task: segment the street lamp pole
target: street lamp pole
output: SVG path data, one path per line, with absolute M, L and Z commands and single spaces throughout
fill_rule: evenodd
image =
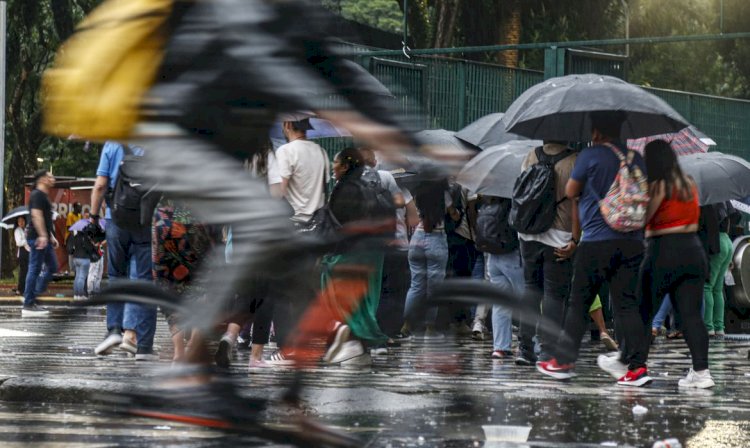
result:
M 6 10 L 7 5 L 5 1 L 0 1 L 0 212 L 2 207 L 4 196 L 4 191 L 5 143 L 5 99 L 6 77 L 6 21 L 7 17 Z M 0 272 L 2 272 L 2 238 L 0 234 Z

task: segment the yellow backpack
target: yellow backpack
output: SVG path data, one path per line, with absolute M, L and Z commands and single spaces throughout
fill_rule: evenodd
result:
M 43 78 L 44 132 L 66 138 L 72 135 L 91 141 L 120 140 L 128 138 L 138 120 L 141 99 L 153 83 L 160 65 L 168 32 L 167 23 L 175 0 L 107 0 L 81 22 L 73 36 L 58 49 L 54 66 L 46 71 Z

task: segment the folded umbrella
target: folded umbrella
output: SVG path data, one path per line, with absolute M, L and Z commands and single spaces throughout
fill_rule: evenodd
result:
M 505 125 L 502 121 L 504 113 L 492 113 L 478 119 L 457 132 L 456 131 L 455 137 L 466 142 L 482 149 L 516 140 L 522 140 L 526 138 L 516 134 L 510 133 L 505 130 Z
M 750 163 L 741 158 L 717 152 L 708 152 L 689 155 L 681 157 L 678 160 L 683 171 L 694 178 L 699 190 L 699 200 L 701 205 L 717 203 L 733 200 L 740 200 L 750 196 Z
M 515 181 L 522 171 L 522 163 L 532 149 L 542 145 L 542 141 L 528 140 L 519 140 L 488 148 L 469 161 L 457 177 L 456 181 L 474 193 L 498 197 L 511 198 Z
M 690 124 L 663 100 L 639 87 L 610 76 L 586 74 L 588 75 L 571 75 L 551 79 L 532 87 L 522 94 L 508 109 L 502 120 L 505 124 L 507 131 L 537 139 L 575 142 L 582 141 L 590 141 L 592 128 L 591 123 L 591 114 L 597 112 L 617 112 L 623 115 L 621 138 L 632 139 L 679 131 Z
M 645 147 L 648 143 L 657 140 L 662 140 L 667 141 L 678 156 L 683 156 L 698 153 L 707 153 L 710 146 L 716 146 L 715 142 L 706 136 L 693 126 L 689 126 L 676 133 L 672 133 L 627 140 L 627 147 L 631 150 L 636 151 L 643 155 Z

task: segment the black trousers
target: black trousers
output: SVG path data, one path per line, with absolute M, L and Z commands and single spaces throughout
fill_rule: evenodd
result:
M 446 268 L 446 278 L 472 278 L 474 267 L 479 253 L 473 241 L 455 233 L 447 234 L 449 254 L 448 262 Z M 451 302 L 449 302 L 439 311 L 438 322 L 438 326 L 442 328 L 451 323 L 464 321 L 471 324 L 472 315 L 468 306 Z
M 675 310 L 681 321 L 681 327 L 690 351 L 694 370 L 699 371 L 708 368 L 708 336 L 701 311 L 704 283 L 707 275 L 708 265 L 703 247 L 696 233 L 657 236 L 648 239 L 646 251 L 640 270 L 641 313 L 645 322 L 650 322 L 666 294 L 670 295 Z
M 408 260 L 408 253 L 405 251 L 392 251 L 385 254 L 383 268 L 381 297 L 377 313 L 377 318 L 378 324 L 382 331 L 387 335 L 392 336 L 396 335 L 399 331 L 403 322 L 403 315 L 406 295 L 410 286 L 410 270 Z
M 601 287 L 603 282 L 608 282 L 617 332 L 622 335 L 621 354 L 623 362 L 629 365 L 630 370 L 645 366 L 648 352 L 648 340 L 640 309 L 640 301 L 637 294 L 639 268 L 643 257 L 644 248 L 642 241 L 622 239 L 581 243 L 577 250 L 574 262 L 571 293 L 563 331 L 560 335 L 553 354 L 560 364 L 574 363 L 578 358 L 582 337 L 586 330 L 589 309 Z
M 535 241 L 526 241 L 520 240 L 520 250 L 523 263 L 525 285 L 528 293 L 523 298 L 528 302 L 523 304 L 520 319 L 519 344 L 519 350 L 523 355 L 533 358 L 534 349 L 533 336 L 538 335 L 542 353 L 541 358 L 546 359 L 556 341 L 558 332 L 564 325 L 566 307 L 570 293 L 570 287 L 573 270 L 573 263 L 572 259 L 557 261 L 554 252 L 554 247 Z M 560 325 L 557 328 L 538 327 L 541 305 L 541 316 Z
M 18 278 L 17 289 L 20 295 L 24 295 L 26 279 L 28 271 L 29 259 L 29 252 L 24 249 L 20 247 L 18 261 L 19 259 L 19 274 Z

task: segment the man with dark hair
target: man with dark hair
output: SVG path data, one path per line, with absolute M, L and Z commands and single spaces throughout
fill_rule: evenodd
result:
M 578 357 L 582 337 L 586 329 L 588 311 L 603 283 L 609 284 L 616 329 L 622 340 L 619 353 L 614 358 L 602 355 L 597 360 L 598 366 L 617 379 L 620 386 L 642 386 L 651 381 L 647 371 L 646 362 L 648 344 L 644 323 L 639 312 L 640 302 L 636 292 L 639 266 L 643 257 L 643 231 L 621 232 L 614 230 L 606 223 L 599 209 L 599 201 L 606 196 L 619 170 L 620 160 L 615 151 L 627 156 L 627 147 L 618 142 L 624 115 L 616 112 L 600 112 L 591 114 L 592 132 L 592 146 L 583 150 L 579 155 L 566 186 L 566 195 L 571 200 L 579 200 L 579 216 L 583 233 L 573 265 L 573 280 L 564 329 L 552 351 L 551 360 L 537 363 L 537 369 L 542 373 L 557 379 L 567 379 L 574 376 L 574 364 Z M 645 173 L 645 164 L 640 154 L 634 153 L 633 163 Z
M 308 119 L 294 120 L 295 116 L 290 116 L 283 122 L 282 129 L 288 143 L 278 148 L 276 154 L 282 179 L 281 188 L 282 194 L 294 210 L 293 221 L 297 224 L 307 223 L 311 218 L 313 213 L 325 204 L 325 187 L 329 178 L 329 163 L 327 155 L 320 146 L 306 138 L 306 131 L 312 129 Z
M 55 178 L 51 173 L 45 170 L 40 170 L 34 173 L 34 181 L 35 187 L 30 194 L 28 206 L 31 217 L 31 224 L 28 228 L 27 240 L 31 250 L 24 294 L 24 302 L 21 316 L 39 316 L 46 315 L 50 312 L 37 304 L 37 296 L 45 291 L 49 282 L 57 271 L 58 265 L 54 249 L 59 245 L 55 237 L 52 216 L 52 206 L 48 197 L 49 192 L 55 183 Z M 41 271 L 44 264 L 45 270 Z

